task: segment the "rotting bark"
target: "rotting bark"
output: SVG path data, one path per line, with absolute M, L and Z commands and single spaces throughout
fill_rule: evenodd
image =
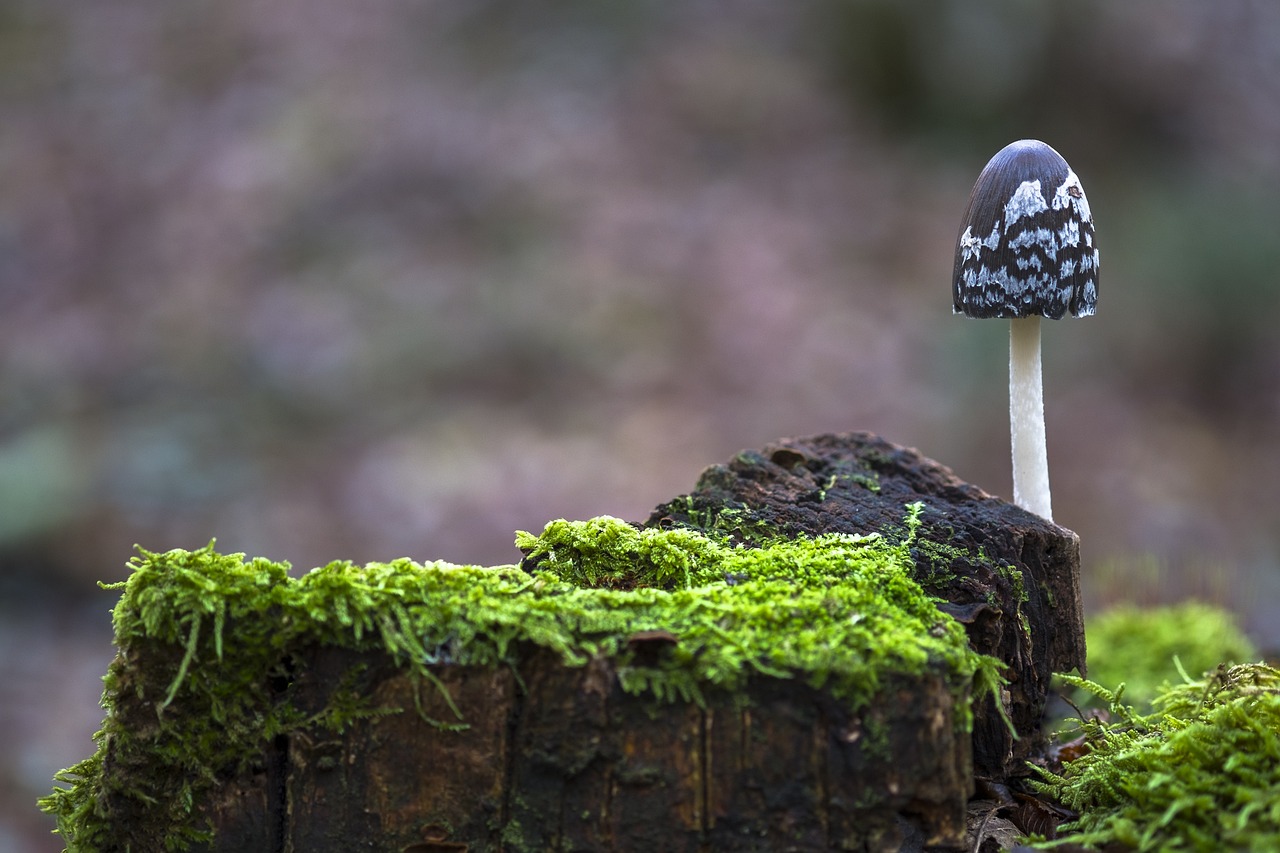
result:
M 890 529 L 901 520 L 901 507 L 916 500 L 925 504 L 919 538 L 942 548 L 916 548 L 917 580 L 945 602 L 939 606 L 965 624 L 975 650 L 1001 659 L 1009 666 L 1006 709 L 1021 737 L 1013 739 L 991 702 L 977 714 L 973 747 L 976 773 L 992 780 L 1025 774 L 1024 761 L 1042 745 L 1040 726 L 1052 672 L 1085 671 L 1085 644 L 1079 582 L 1079 539 L 1074 533 L 960 480 L 949 468 L 868 432 L 783 440 L 705 470 L 694 492 L 656 508 L 647 525 L 685 524 L 727 532 L 749 542 L 761 535 L 813 535 L 836 532 L 865 534 Z
M 285 814 L 266 815 L 261 784 L 231 784 L 211 809 L 218 832 L 212 850 L 274 849 L 320 851 L 356 849 L 373 839 L 378 849 L 433 853 L 488 850 L 713 851 L 919 850 L 928 842 L 950 848 L 963 839 L 965 799 L 970 785 L 967 739 L 955 724 L 956 702 L 943 678 L 906 679 L 887 686 L 871 710 L 856 716 L 821 690 L 774 679 L 757 679 L 744 696 L 713 695 L 703 709 L 692 703 L 658 705 L 622 693 L 610 660 L 596 657 L 584 668 L 565 668 L 554 655 L 529 648 L 518 671 L 454 666 L 436 670 L 469 725 L 452 731 L 424 721 L 454 719 L 440 692 L 373 656 L 329 648 L 315 650 L 293 695 L 298 707 L 319 710 L 329 703 L 331 686 L 355 673 L 367 681 L 379 705 L 408 712 L 373 716 L 340 734 L 299 732 L 288 740 Z M 281 831 L 281 846 L 262 846 L 274 820 Z
M 857 709 L 800 679 L 756 674 L 735 692 L 709 686 L 699 703 L 626 693 L 619 682 L 618 660 L 600 654 L 575 667 L 547 647 L 521 642 L 493 667 L 439 661 L 418 672 L 378 650 L 355 650 L 330 641 L 289 646 L 286 655 L 255 663 L 253 710 L 276 721 L 247 770 L 213 770 L 218 784 L 194 801 L 194 814 L 216 829 L 209 851 L 386 849 L 418 853 L 494 850 L 883 851 L 959 850 L 964 844 L 965 808 L 976 775 L 1001 781 L 1018 772 L 1036 744 L 1050 672 L 1084 667 L 1075 535 L 959 481 L 947 468 L 869 434 L 782 441 L 707 470 L 694 491 L 655 510 L 650 527 L 693 526 L 752 546 L 773 538 L 841 533 L 876 534 L 912 544 L 917 580 L 967 629 L 971 645 L 1008 663 L 1005 708 L 1024 737 L 1014 742 L 990 701 L 976 710 L 972 736 L 963 727 L 969 688 L 940 662 L 914 674 L 884 672 L 868 705 Z M 128 774 L 146 774 L 147 750 L 174 752 L 189 693 L 172 686 L 195 648 L 203 661 L 212 657 L 206 633 L 198 647 L 131 637 L 114 664 L 114 726 L 133 740 L 127 753 L 106 739 L 98 808 L 125 834 L 170 820 L 133 794 Z M 624 636 L 631 666 L 654 666 L 685 640 L 656 628 Z M 913 538 L 904 536 L 905 508 L 924 503 Z M 217 663 L 200 678 L 218 678 Z

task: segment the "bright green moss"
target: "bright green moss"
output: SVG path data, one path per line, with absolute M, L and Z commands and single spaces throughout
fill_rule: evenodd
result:
M 1240 663 L 1258 659 L 1257 651 L 1228 612 L 1201 603 L 1189 602 L 1173 606 L 1144 609 L 1128 606 L 1115 607 L 1089 620 L 1086 626 L 1090 674 L 1097 683 L 1109 685 L 1125 684 L 1124 699 L 1145 711 L 1150 709 L 1150 703 L 1167 685 L 1182 682 L 1177 666 L 1195 678 L 1223 663 Z
M 1081 725 L 1091 750 L 1065 766 L 1062 776 L 1041 771 L 1040 790 L 1081 813 L 1078 821 L 1060 827 L 1061 843 L 1103 846 L 1114 843 L 1140 851 L 1280 851 L 1280 671 L 1260 664 L 1220 667 L 1201 679 L 1164 690 L 1154 701 L 1157 712 L 1144 716 L 1095 683 L 1068 677 L 1069 683 L 1094 693 L 1110 705 L 1114 722 L 1087 721 Z
M 623 689 L 661 701 L 701 701 L 708 690 L 738 691 L 755 675 L 798 680 L 828 690 L 855 709 L 865 706 L 888 676 L 942 673 L 959 698 L 993 689 L 1000 663 L 970 650 L 962 626 L 941 612 L 911 577 L 911 553 L 921 507 L 915 505 L 900 538 L 835 535 L 809 540 L 775 540 L 760 548 L 735 547 L 687 529 L 639 530 L 614 518 L 549 523 L 541 535 L 517 534 L 530 572 L 514 566 L 485 568 L 403 560 L 361 567 L 338 561 L 293 579 L 283 564 L 202 550 L 159 553 L 139 551 L 113 617 L 120 654 L 107 677 L 98 755 L 58 775 L 63 784 L 40 805 L 55 816 L 69 850 L 94 849 L 122 824 L 175 850 L 207 836 L 195 808 L 221 779 L 252 769 L 275 737 L 308 725 L 339 731 L 361 717 L 404 710 L 368 706 L 355 684 L 340 686 L 326 709 L 306 717 L 288 702 L 292 660 L 302 649 L 327 645 L 384 653 L 423 678 L 424 689 L 443 689 L 430 668 L 439 664 L 489 665 L 517 663 L 517 646 L 531 644 L 554 651 L 567 666 L 581 666 L 599 654 L 615 659 Z M 678 641 L 657 661 L 636 662 L 626 640 L 645 629 L 669 632 Z M 133 663 L 144 644 L 152 672 L 159 661 L 163 684 L 147 682 Z M 467 724 L 455 707 L 454 719 L 430 722 L 457 729 Z M 957 718 L 968 728 L 972 714 L 964 702 Z M 136 817 L 119 814 L 122 801 L 137 809 Z M 109 744 L 113 772 L 103 772 Z M 130 709 L 131 728 L 120 719 Z
M 970 651 L 961 625 L 941 614 L 911 576 L 910 539 L 893 544 L 883 538 L 830 535 L 808 540 L 780 540 L 758 549 L 722 545 L 691 530 L 638 530 L 616 519 L 601 518 L 586 522 L 551 522 L 539 538 L 523 532 L 516 541 L 542 575 L 607 589 L 565 592 L 559 610 L 573 601 L 585 605 L 582 625 L 608 638 L 598 651 L 617 655 L 617 641 L 638 630 L 661 628 L 681 638 L 671 655 L 658 668 L 623 667 L 623 687 L 635 693 L 649 691 L 664 699 L 699 700 L 706 685 L 738 690 L 752 674 L 802 678 L 815 687 L 826 687 L 858 707 L 871 699 L 885 673 L 921 674 L 926 668 L 943 665 L 966 686 L 977 676 L 986 687 L 996 680 L 995 662 Z M 593 625 L 599 619 L 626 620 L 626 624 Z M 632 588 L 625 592 L 611 589 L 621 583 Z
M 526 553 L 525 566 L 551 570 L 562 579 L 580 587 L 630 589 L 635 587 L 684 588 L 714 580 L 714 567 L 723 557 L 725 550 L 707 537 L 690 529 L 637 529 L 613 517 L 599 517 L 585 522 L 554 521 L 547 524 L 540 537 L 524 531 L 517 532 L 516 546 Z

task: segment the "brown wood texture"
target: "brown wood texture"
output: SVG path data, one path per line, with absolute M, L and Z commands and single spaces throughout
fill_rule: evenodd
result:
M 320 713 L 339 689 L 354 689 L 381 713 L 354 719 L 338 734 L 316 724 L 276 740 L 255 777 L 230 781 L 201 809 L 219 829 L 212 850 L 332 851 L 361 849 L 405 851 L 865 851 L 959 850 L 964 844 L 965 805 L 976 775 L 999 780 L 1018 773 L 1037 745 L 1050 672 L 1084 667 L 1084 646 L 1078 587 L 1078 541 L 1075 535 L 962 482 L 941 465 L 866 433 L 783 441 L 705 471 L 695 491 L 655 510 L 648 525 L 737 526 L 740 537 L 900 530 L 908 503 L 924 502 L 916 549 L 920 579 L 967 628 L 974 647 L 1009 663 L 1005 706 L 1023 737 L 1013 739 L 990 704 L 979 708 L 972 738 L 957 732 L 958 704 L 942 672 L 890 680 L 869 708 L 855 715 L 828 694 L 792 681 L 756 677 L 740 695 L 708 694 L 705 708 L 691 703 L 664 704 L 623 693 L 611 660 L 598 658 L 572 669 L 544 649 L 520 648 L 515 663 L 493 668 L 435 665 L 433 684 L 382 656 L 329 647 L 312 649 L 291 662 L 295 675 L 279 696 L 306 714 Z M 466 724 L 460 727 L 441 690 L 447 690 Z M 661 636 L 638 640 L 660 646 Z
M 928 842 L 952 847 L 964 837 L 964 804 L 971 786 L 968 741 L 955 727 L 956 703 L 942 674 L 891 683 L 867 713 L 855 716 L 822 691 L 773 679 L 755 680 L 743 696 L 711 695 L 704 709 L 689 703 L 661 705 L 622 693 L 610 661 L 598 657 L 583 668 L 566 668 L 552 654 L 528 648 L 516 671 L 452 666 L 434 668 L 469 726 L 450 731 L 429 723 L 455 719 L 436 686 L 416 680 L 377 657 L 328 648 L 315 650 L 295 688 L 299 707 L 323 708 L 333 684 L 361 678 L 379 706 L 403 711 L 368 718 L 339 734 L 304 729 L 281 744 L 283 797 L 270 809 L 265 776 L 255 785 L 229 785 L 212 809 L 218 829 L 214 850 L 332 851 L 358 849 L 411 851 L 556 850 L 683 851 L 900 850 Z
M 713 466 L 703 473 L 694 492 L 656 508 L 647 524 L 706 523 L 710 518 L 741 529 L 748 540 L 757 528 L 785 535 L 880 532 L 901 524 L 906 504 L 924 502 L 919 539 L 960 553 L 939 567 L 936 550 L 917 548 L 917 579 L 945 602 L 941 607 L 965 624 L 973 648 L 1007 662 L 1009 682 L 1004 704 L 1021 737 L 1013 738 L 992 705 L 979 709 L 974 735 L 975 771 L 992 780 L 1025 774 L 1025 760 L 1042 746 L 1040 727 L 1052 672 L 1085 671 L 1085 643 L 1079 581 L 1079 538 L 1073 533 L 959 479 L 948 467 L 866 432 L 782 440 L 760 450 L 741 453 L 728 464 Z M 736 510 L 727 520 L 725 509 Z

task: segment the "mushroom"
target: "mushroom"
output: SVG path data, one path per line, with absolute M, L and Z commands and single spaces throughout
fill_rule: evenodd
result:
M 1078 177 L 1057 151 L 1041 141 L 1021 139 L 1000 150 L 983 169 L 971 193 L 957 242 L 953 276 L 953 312 L 975 318 L 1010 318 L 1010 410 L 1014 503 L 1052 521 L 1045 434 L 1040 349 L 1040 318 L 1060 319 L 1065 313 L 1080 317 L 1095 313 L 1099 258 L 1090 208 Z

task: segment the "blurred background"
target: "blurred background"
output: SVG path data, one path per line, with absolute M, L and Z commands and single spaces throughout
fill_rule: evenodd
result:
M 1033 3 L 1026 0 L 717 0 L 600 2 L 317 0 L 5 0 L 0 13 L 0 852 L 62 849 L 34 805 L 58 769 L 91 755 L 115 596 L 94 583 L 121 579 L 134 542 L 154 550 L 205 545 L 290 561 L 298 571 L 339 558 L 514 562 L 513 531 L 605 513 L 642 521 L 654 505 L 691 489 L 702 468 L 783 436 L 866 429 L 919 449 L 990 492 L 1008 496 L 1007 324 L 951 316 L 950 275 L 958 221 L 980 167 L 1009 140 L 1036 136 L 1058 148 L 1081 177 L 1095 215 L 1103 263 L 1098 316 L 1047 324 L 1044 345 L 1047 428 L 1056 520 L 1081 534 L 1088 607 L 1199 598 L 1232 607 L 1262 648 L 1280 647 L 1280 192 L 1280 6 L 1259 0 Z

